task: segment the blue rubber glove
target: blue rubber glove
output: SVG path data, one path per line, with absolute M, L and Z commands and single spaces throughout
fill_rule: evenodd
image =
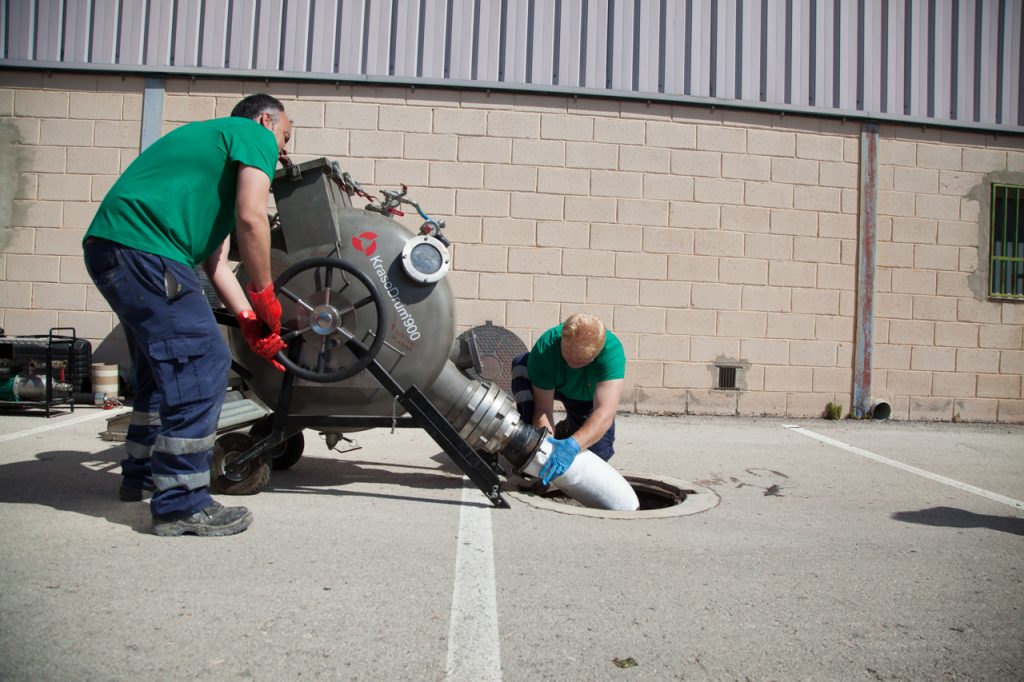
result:
M 538 473 L 543 485 L 546 485 L 569 469 L 581 448 L 576 440 L 572 437 L 560 440 L 548 436 L 547 441 L 553 445 L 552 450 L 548 458 Z

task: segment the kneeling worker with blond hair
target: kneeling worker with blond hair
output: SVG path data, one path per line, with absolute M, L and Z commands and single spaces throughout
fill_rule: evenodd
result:
M 614 421 L 623 389 L 626 362 L 621 342 L 599 319 L 591 315 L 578 313 L 541 335 L 530 351 L 517 357 L 513 362 L 511 387 L 521 418 L 539 428 L 544 427 L 553 433 L 551 455 L 538 474 L 545 486 L 566 471 L 580 451 L 588 449 L 606 461 L 614 454 Z M 568 418 L 555 429 L 553 413 L 555 399 L 561 401 Z

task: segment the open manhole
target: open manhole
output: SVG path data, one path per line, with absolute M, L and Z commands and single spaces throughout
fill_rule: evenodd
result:
M 510 496 L 532 506 L 563 513 L 602 518 L 627 519 L 639 519 L 662 518 L 691 515 L 716 507 L 720 500 L 717 494 L 710 489 L 681 479 L 645 474 L 622 472 L 623 476 L 635 491 L 640 503 L 639 509 L 633 512 L 604 510 L 585 507 L 560 491 L 553 489 L 541 495 L 528 490 L 508 491 Z

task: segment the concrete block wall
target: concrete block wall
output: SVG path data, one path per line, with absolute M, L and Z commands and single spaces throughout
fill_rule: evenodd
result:
M 405 184 L 430 213 L 447 217 L 455 258 L 450 280 L 456 294 L 459 330 L 490 321 L 515 331 L 528 346 L 542 332 L 575 311 L 598 314 L 622 339 L 629 361 L 624 409 L 668 413 L 818 416 L 830 400 L 850 409 L 856 291 L 860 123 L 788 115 L 552 96 L 303 83 L 171 79 L 166 82 L 163 129 L 228 113 L 242 95 L 266 90 L 283 100 L 295 123 L 294 160 L 331 156 L 371 191 Z M 887 127 L 880 142 L 879 242 L 874 389 L 892 403 L 897 418 L 1024 422 L 1021 394 L 1021 304 L 988 302 L 969 284 L 978 265 L 978 203 L 970 194 L 990 174 L 1024 171 L 1021 139 Z M 104 192 L 138 152 L 142 79 L 22 73 L 0 75 L 0 122 L 18 135 L 13 229 L 0 255 L 0 323 L 11 333 L 38 333 L 55 324 L 73 324 L 98 345 L 116 324 L 82 269 L 78 242 Z M 737 390 L 716 389 L 717 363 L 738 367 Z

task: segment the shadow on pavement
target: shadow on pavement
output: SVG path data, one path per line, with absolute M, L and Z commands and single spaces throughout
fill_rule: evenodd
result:
M 895 512 L 891 517 L 896 520 L 911 523 L 958 528 L 987 528 L 998 531 L 1019 535 L 1024 535 L 1024 519 L 1016 517 L 979 514 L 956 508 L 948 507 L 933 507 L 933 508 L 916 511 Z
M 139 533 L 151 533 L 151 519 L 148 504 L 122 502 L 118 498 L 120 460 L 124 457 L 123 445 L 97 453 L 68 450 L 49 451 L 38 453 L 33 460 L 0 465 L 0 502 L 18 504 L 35 504 L 107 520 L 111 523 L 128 526 Z

